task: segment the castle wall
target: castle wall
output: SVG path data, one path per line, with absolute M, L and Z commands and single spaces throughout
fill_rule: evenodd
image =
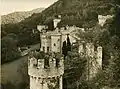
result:
M 85 50 L 84 45 L 83 43 L 79 43 L 78 53 L 82 56 L 86 55 L 85 54 Z
M 41 51 L 44 51 L 46 53 L 50 51 L 51 51 L 51 38 L 50 37 L 46 35 L 42 35 L 41 38 Z
M 89 59 L 89 63 L 88 61 L 89 65 L 88 63 L 89 67 L 88 65 L 89 76 L 89 80 L 96 76 L 96 75 L 98 72 L 98 71 L 102 69 L 102 47 L 100 45 L 98 48 L 97 46 L 97 51 L 94 52 L 94 57 Z
M 30 76 L 30 89 L 61 89 L 60 86 L 61 86 L 59 80 L 62 78 L 60 77 L 46 78 L 42 78 L 38 77 Z
M 41 37 L 41 51 L 45 51 L 46 46 L 47 48 L 46 41 L 46 37 L 47 36 L 43 35 Z
M 92 78 L 94 74 L 94 70 L 95 72 L 94 67 L 94 61 L 93 63 L 94 59 L 93 56 L 94 58 L 94 47 L 93 43 L 87 43 L 86 45 L 86 49 L 87 63 L 87 69 L 88 75 L 87 80 L 93 79 Z
M 60 76 L 59 81 L 60 88 L 58 89 L 63 89 L 63 76 Z
M 102 52 L 102 47 L 100 46 L 98 47 L 97 48 L 97 57 L 98 69 L 102 69 L 102 55 L 103 57 Z
M 51 35 L 51 51 L 54 52 L 60 52 L 61 48 L 61 36 L 59 35 Z
M 94 54 L 94 47 L 93 43 L 86 43 L 86 55 L 93 58 Z

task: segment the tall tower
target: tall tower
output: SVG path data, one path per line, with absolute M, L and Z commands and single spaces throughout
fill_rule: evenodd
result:
M 28 72 L 30 79 L 30 89 L 63 89 L 63 79 L 62 79 L 64 72 L 64 61 L 62 56 L 59 61 L 51 56 L 47 59 L 47 62 L 48 60 L 47 67 L 45 67 L 46 65 L 46 59 L 42 58 L 44 59 L 39 58 L 41 59 L 38 58 L 38 59 L 34 57 L 29 57 L 28 60 Z
M 85 53 L 84 56 L 86 56 L 87 60 L 86 69 L 86 77 L 88 81 L 94 78 L 98 72 L 98 71 L 102 69 L 102 47 L 100 46 L 95 47 L 93 43 L 84 43 L 86 44 L 82 43 L 79 43 L 79 50 L 78 51 L 81 55 L 81 53 Z
M 101 46 L 97 46 L 96 49 L 98 50 L 95 50 L 95 47 L 93 43 L 87 43 L 86 46 L 86 56 L 88 57 L 87 61 L 87 65 L 88 69 L 87 68 L 88 72 L 87 70 L 88 74 L 88 75 L 87 79 L 90 80 L 95 77 L 98 72 L 98 71 L 102 69 L 102 47 Z
M 52 33 L 48 32 L 45 34 L 41 34 L 41 51 L 44 51 L 46 53 L 53 52 L 58 53 L 56 52 L 61 52 L 61 44 L 62 38 L 62 34 L 58 33 Z

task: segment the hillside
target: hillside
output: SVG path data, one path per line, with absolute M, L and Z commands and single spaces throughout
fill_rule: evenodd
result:
M 18 32 L 22 30 L 23 28 L 36 29 L 36 26 L 41 23 L 42 24 L 48 24 L 53 17 L 59 14 L 63 15 L 62 16 L 62 20 L 59 25 L 59 26 L 70 25 L 76 25 L 80 27 L 92 27 L 96 24 L 98 20 L 97 18 L 98 14 L 106 15 L 107 14 L 113 14 L 114 12 L 114 0 L 60 0 L 54 3 L 54 4 L 47 8 L 43 11 L 42 12 L 42 13 L 33 14 L 33 15 L 27 18 L 21 22 L 17 24 L 10 24 L 2 25 L 2 30 L 3 36 L 7 34 L 13 32 L 11 33 L 16 33 L 16 31 Z M 14 30 L 15 28 L 15 32 Z
M 31 24 L 34 28 L 35 26 L 36 25 L 40 23 L 45 24 L 51 19 L 55 16 L 59 14 L 63 15 L 62 16 L 62 20 L 60 24 L 59 24 L 60 26 L 69 25 L 76 25 L 82 27 L 84 27 L 85 23 L 88 24 L 88 27 L 92 27 L 95 23 L 96 25 L 97 19 L 97 15 L 100 14 L 104 15 L 109 14 L 113 14 L 114 12 L 114 8 L 113 3 L 114 3 L 113 1 L 115 0 L 108 0 L 110 1 L 106 0 L 58 0 L 60 1 L 56 2 L 52 5 L 46 9 L 40 14 L 38 14 L 34 15 L 27 19 L 22 22 L 25 24 L 27 24 L 30 20 L 31 22 Z
M 1 16 L 2 24 L 16 23 L 17 23 L 25 19 L 26 18 L 27 18 L 33 14 L 34 13 L 39 13 L 45 9 L 43 8 L 39 8 L 29 11 L 18 12 L 14 12 L 6 15 Z

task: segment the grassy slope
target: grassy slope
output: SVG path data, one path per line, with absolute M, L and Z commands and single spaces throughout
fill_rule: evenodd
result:
M 21 75 L 18 71 L 22 65 L 23 63 L 27 61 L 27 56 L 23 57 L 21 57 L 21 58 L 12 62 L 6 63 L 1 66 L 1 79 L 0 80 L 3 80 L 0 82 L 4 83 L 8 81 L 11 81 L 14 85 L 14 83 L 18 83 L 22 81 Z M 39 49 L 40 44 L 35 44 L 37 45 L 32 45 L 30 46 L 30 50 Z M 27 73 L 27 70 L 24 71 Z
M 21 75 L 18 71 L 21 65 L 22 63 L 23 65 L 23 62 L 27 59 L 26 55 L 25 57 L 23 57 L 15 61 L 8 63 L 5 64 L 1 66 L 1 81 L 3 84 L 7 82 L 8 81 L 10 81 L 14 84 L 16 84 L 22 81 L 21 78 L 22 80 Z

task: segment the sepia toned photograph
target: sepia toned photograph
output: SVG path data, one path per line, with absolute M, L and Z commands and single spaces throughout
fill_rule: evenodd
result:
M 1 49 L 0 84 L 0 89 L 120 89 L 120 0 L 1 0 Z

